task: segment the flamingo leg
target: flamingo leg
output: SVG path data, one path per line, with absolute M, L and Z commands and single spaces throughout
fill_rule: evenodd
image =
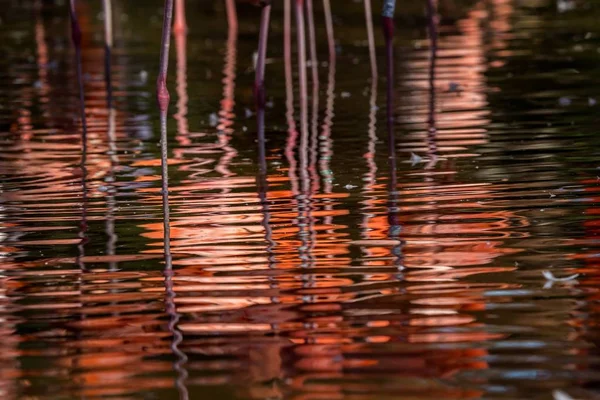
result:
M 261 14 L 261 18 L 259 38 L 258 54 L 255 78 L 255 85 L 254 89 L 255 93 L 255 97 L 257 105 L 257 109 L 264 108 L 265 102 L 264 82 L 266 58 L 268 39 L 268 35 L 270 20 L 271 4 L 270 0 L 266 1 L 262 1 L 261 4 L 262 9 Z
M 165 0 L 160 59 L 159 74 L 157 80 L 157 98 L 160 111 L 161 141 L 161 160 L 163 213 L 164 233 L 164 243 L 165 261 L 169 270 L 172 268 L 170 248 L 170 227 L 169 222 L 170 216 L 168 186 L 168 154 L 167 131 L 167 115 L 170 98 L 166 83 L 167 72 L 168 68 L 169 54 L 171 31 L 173 8 L 173 0 Z

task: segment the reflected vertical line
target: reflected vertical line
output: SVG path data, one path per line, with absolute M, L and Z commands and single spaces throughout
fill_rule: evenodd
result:
M 263 226 L 265 234 L 265 240 L 267 244 L 266 251 L 268 255 L 269 264 L 269 268 L 275 263 L 273 250 L 277 243 L 273 239 L 272 229 L 270 222 L 270 215 L 268 195 L 268 187 L 266 154 L 265 135 L 265 126 L 264 122 L 265 116 L 265 112 L 264 107 L 259 107 L 257 111 L 258 151 L 259 169 L 259 173 L 257 179 L 257 186 L 263 219 L 261 225 Z
M 217 127 L 218 133 L 217 132 L 220 148 L 225 152 L 218 162 L 215 171 L 226 177 L 234 175 L 229 169 L 230 163 L 237 154 L 237 151 L 229 144 L 233 130 L 233 121 L 235 117 L 233 111 L 235 104 L 235 88 L 236 74 L 237 52 L 238 26 L 236 7 L 234 0 L 225 0 L 228 25 L 228 37 L 227 39 L 225 61 L 223 73 L 224 76 L 223 81 L 224 86 L 223 93 L 223 98 L 221 101 L 221 109 L 219 112 L 220 119 Z
M 377 179 L 377 166 L 375 161 L 376 153 L 376 146 L 378 138 L 376 130 L 377 114 L 378 73 L 372 15 L 371 0 L 365 0 L 365 14 L 371 70 L 371 82 L 369 106 L 368 144 L 366 153 L 364 156 L 367 163 L 368 171 L 365 176 L 365 183 L 363 191 L 365 196 L 372 191 Z M 367 239 L 368 235 L 369 220 L 372 216 L 366 209 L 363 220 L 363 238 Z M 367 208 L 372 206 L 376 196 L 370 195 L 364 202 Z
M 112 65 L 111 65 L 113 45 L 113 28 L 112 5 L 111 0 L 103 0 L 104 22 L 104 30 L 105 52 L 104 57 L 105 85 L 108 115 L 108 128 L 107 132 L 108 140 L 108 155 L 110 159 L 110 167 L 108 175 L 106 179 L 109 187 L 106 200 L 107 206 L 107 212 L 105 226 L 105 232 L 108 238 L 106 249 L 106 254 L 110 256 L 115 255 L 116 244 L 118 238 L 115 232 L 115 213 L 116 203 L 115 198 L 116 194 L 115 177 L 114 170 L 118 163 L 116 143 L 116 111 L 113 105 L 112 76 Z M 111 260 L 109 263 L 109 270 L 114 271 L 117 269 L 117 263 Z
M 275 244 L 272 238 L 272 231 L 270 225 L 270 217 L 267 194 L 268 187 L 267 176 L 267 168 L 265 142 L 265 75 L 266 57 L 268 45 L 268 38 L 270 19 L 271 6 L 269 1 L 262 5 L 260 31 L 259 36 L 258 55 L 254 89 L 257 115 L 258 146 L 259 168 L 258 180 L 257 184 L 263 217 L 262 225 L 265 231 L 265 239 L 267 243 L 266 251 L 269 258 L 269 265 L 273 264 L 273 248 Z
M 398 203 L 397 174 L 396 148 L 393 116 L 394 98 L 394 16 L 396 0 L 384 0 L 384 5 L 382 13 L 382 21 L 385 40 L 386 44 L 387 74 L 387 120 L 388 142 L 388 162 L 389 168 L 388 197 L 388 221 L 389 227 L 388 238 L 399 240 L 401 229 L 399 222 L 398 215 L 399 210 Z M 402 256 L 402 244 L 392 247 L 391 252 L 394 257 L 394 264 L 401 268 Z
M 85 246 L 87 242 L 87 184 L 87 169 L 86 165 L 87 157 L 87 126 L 82 68 L 81 39 L 82 35 L 75 8 L 75 0 L 70 0 L 69 5 L 69 10 L 72 40 L 75 48 L 75 61 L 76 65 L 79 94 L 79 108 L 81 123 L 81 158 L 80 162 L 82 197 L 82 212 L 78 235 L 81 240 L 78 246 L 78 265 L 82 271 L 86 269 L 83 259 L 85 255 Z
M 173 338 L 170 345 L 170 349 L 176 359 L 173 365 L 173 369 L 177 375 L 175 382 L 175 386 L 179 393 L 180 400 L 189 400 L 189 395 L 185 381 L 189 375 L 185 366 L 188 359 L 187 355 L 179 348 L 183 340 L 183 336 L 181 332 L 177 327 L 180 317 L 177 311 L 175 301 L 176 295 L 173 282 L 174 274 L 172 268 L 165 270 L 165 305 L 166 313 L 169 317 L 168 330 Z
M 327 85 L 325 115 L 322 128 L 319 161 L 319 168 L 323 183 L 323 193 L 332 193 L 333 177 L 333 173 L 330 167 L 330 162 L 333 155 L 333 142 L 331 134 L 333 123 L 334 112 L 335 92 L 336 59 L 335 40 L 333 27 L 333 23 L 330 0 L 323 0 L 324 13 L 329 56 L 328 65 L 328 81 Z M 332 225 L 333 217 L 327 212 L 323 222 L 328 225 Z M 331 211 L 333 207 L 330 200 L 326 200 L 324 210 Z
M 291 191 L 294 195 L 298 195 L 298 178 L 296 174 L 297 166 L 296 158 L 294 153 L 298 136 L 296 125 L 294 118 L 294 101 L 293 84 L 292 61 L 291 36 L 291 0 L 284 0 L 284 60 L 285 76 L 286 98 L 286 118 L 288 126 L 288 136 L 285 151 L 285 155 L 289 165 L 288 175 L 290 180 Z
M 115 139 L 116 123 L 116 111 L 112 106 L 108 110 L 108 132 L 109 148 L 108 152 L 110 159 L 110 163 L 108 175 L 106 179 L 108 186 L 107 199 L 106 197 L 107 209 L 105 231 L 108 238 L 106 250 L 107 255 L 112 256 L 116 254 L 116 245 L 118 238 L 117 234 L 115 232 L 115 219 L 116 199 L 117 189 L 115 183 L 115 169 L 118 164 L 118 162 Z M 109 261 L 109 270 L 113 271 L 117 269 L 117 263 L 113 261 Z
M 300 122 L 301 130 L 299 152 L 299 159 L 300 193 L 298 197 L 298 233 L 301 244 L 299 249 L 301 261 L 304 267 L 312 259 L 309 250 L 311 245 L 310 240 L 310 231 L 307 229 L 310 223 L 310 194 L 310 181 L 308 159 L 309 142 L 308 131 L 308 119 L 306 59 L 305 27 L 304 8 L 304 0 L 296 0 L 296 21 L 299 78 L 300 104 Z

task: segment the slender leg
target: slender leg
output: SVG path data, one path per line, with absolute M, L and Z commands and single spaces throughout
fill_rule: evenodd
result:
M 164 232 L 164 248 L 166 265 L 168 270 L 172 270 L 172 265 L 170 247 L 170 227 L 169 222 L 170 216 L 168 192 L 168 164 L 167 131 L 167 116 L 169 101 L 170 99 L 166 84 L 166 80 L 168 65 L 173 7 L 173 0 L 165 0 L 164 16 L 162 32 L 162 44 L 160 58 L 159 74 L 157 80 L 157 96 L 160 112 L 161 140 L 161 161 L 162 183 L 163 214 Z
M 255 85 L 254 89 L 255 93 L 255 98 L 257 105 L 257 109 L 264 108 L 265 102 L 264 81 L 267 46 L 268 42 L 268 35 L 270 19 L 271 5 L 270 0 L 266 1 L 262 1 L 261 4 L 262 9 L 261 16 L 261 20 L 259 38 L 258 56 L 255 79 Z
M 396 0 L 384 0 L 384 4 L 383 8 L 382 17 L 383 30 L 386 44 L 387 62 L 387 109 L 388 114 L 387 115 L 388 131 L 391 131 L 390 126 L 393 125 L 393 95 L 394 61 L 393 41 L 394 35 L 394 22 L 393 20 Z
M 298 179 L 296 174 L 297 166 L 296 158 L 294 153 L 296 145 L 296 141 L 298 134 L 294 117 L 294 103 L 292 61 L 291 36 L 291 0 L 284 0 L 284 61 L 285 73 L 286 95 L 286 118 L 288 125 L 288 136 L 285 153 L 290 167 L 288 171 L 292 192 L 295 197 L 298 193 Z
M 320 147 L 320 164 L 319 168 L 323 179 L 323 189 L 325 193 L 331 193 L 333 182 L 333 174 L 330 168 L 330 162 L 333 155 L 333 142 L 331 134 L 334 114 L 335 86 L 336 60 L 335 41 L 333 27 L 333 23 L 330 0 L 323 0 L 323 4 L 325 21 L 329 55 L 329 66 L 325 114 L 323 125 L 323 129 L 321 135 L 322 139 L 322 143 Z M 325 217 L 325 223 L 330 224 L 333 218 L 330 216 Z M 327 204 L 326 209 L 331 206 Z
M 173 27 L 173 33 L 176 34 L 187 33 L 187 27 L 185 15 L 185 0 L 176 0 L 175 9 L 175 21 Z
M 384 0 L 384 5 L 382 15 L 383 30 L 386 43 L 387 63 L 387 118 L 388 140 L 388 161 L 390 173 L 388 189 L 389 191 L 388 220 L 389 226 L 389 239 L 398 239 L 401 228 L 398 219 L 398 202 L 395 139 L 393 117 L 394 61 L 393 41 L 394 35 L 394 24 L 393 20 L 396 0 Z M 391 249 L 392 255 L 396 257 L 394 264 L 401 270 L 402 254 L 402 247 L 399 245 Z
M 325 18 L 327 39 L 328 44 L 329 58 L 329 62 L 335 62 L 335 56 L 336 56 L 334 35 L 333 26 L 333 22 L 331 9 L 330 0 L 323 0 L 323 5 Z
M 87 174 L 86 164 L 87 154 L 87 123 L 85 109 L 85 101 L 82 69 L 81 42 L 82 35 L 75 8 L 75 0 L 70 0 L 69 5 L 69 11 L 71 26 L 71 30 L 72 40 L 75 47 L 75 61 L 77 69 L 77 75 L 79 90 L 79 108 L 82 127 L 82 131 L 81 142 L 82 148 L 80 165 L 81 171 L 82 201 L 82 218 L 80 223 L 79 236 L 81 240 L 78 246 L 79 251 L 78 264 L 83 271 L 85 268 L 83 258 L 85 254 L 84 247 L 88 240 L 86 235 L 87 227 L 87 188 L 86 184 Z
M 318 63 L 316 44 L 316 36 L 314 19 L 313 4 L 313 0 L 305 0 L 306 8 L 309 45 L 309 51 L 311 63 L 312 97 L 311 139 L 309 169 L 312 181 L 311 190 L 315 193 L 319 188 L 319 177 L 316 164 L 318 140 L 319 135 L 318 130 L 319 95 L 319 86 Z
M 430 41 L 430 55 L 429 78 L 429 99 L 428 122 L 428 145 L 429 161 L 425 168 L 430 169 L 434 167 L 437 162 L 437 151 L 436 138 L 437 134 L 435 108 L 436 97 L 435 86 L 435 69 L 437 57 L 437 40 L 438 36 L 437 27 L 437 9 L 435 0 L 427 0 L 428 20 L 429 24 L 428 28 Z
M 87 145 L 87 123 L 85 111 L 85 104 L 82 69 L 81 44 L 82 35 L 75 8 L 75 0 L 70 0 L 70 6 L 69 11 L 70 15 L 72 40 L 75 47 L 77 72 L 77 76 L 79 88 L 80 116 L 82 125 L 82 149 L 84 150 L 82 153 L 82 164 L 85 160 Z
M 371 68 L 372 78 L 377 80 L 378 74 L 376 56 L 375 47 L 375 43 L 372 17 L 372 13 L 371 0 L 365 0 L 365 14 L 367 30 Z
M 188 106 L 187 79 L 187 33 L 186 29 L 177 28 L 182 25 L 185 26 L 185 12 L 183 0 L 178 0 L 175 4 L 175 21 L 173 31 L 175 37 L 176 57 L 176 81 L 177 103 L 177 112 L 173 115 L 177 123 L 177 132 L 176 139 L 182 148 L 190 145 L 188 122 L 187 118 Z
M 162 185 L 165 264 L 166 311 L 170 318 L 168 328 L 173 337 L 171 349 L 177 358 L 174 368 L 178 376 L 175 383 L 180 395 L 180 399 L 185 400 L 189 398 L 185 382 L 188 374 L 184 366 L 188 357 L 178 348 L 184 338 L 176 326 L 179 320 L 179 316 L 176 310 L 175 301 L 176 294 L 173 284 L 174 273 L 172 267 L 172 262 L 170 248 L 170 238 L 168 184 L 168 159 L 167 136 L 167 115 L 170 98 L 166 83 L 169 55 L 173 6 L 173 0 L 165 0 L 159 73 L 157 80 L 157 98 L 160 110 L 161 134 L 161 161 Z M 182 11 L 183 1 L 178 0 L 178 8 Z
M 105 81 L 107 92 L 107 101 L 108 107 L 110 110 L 112 103 L 111 65 L 111 58 L 113 43 L 112 9 L 112 5 L 111 0 L 103 0 L 104 20 L 105 55 Z
M 377 166 L 375 162 L 376 144 L 377 140 L 376 125 L 376 117 L 377 109 L 376 105 L 378 81 L 378 74 L 373 27 L 372 16 L 371 0 L 365 0 L 365 13 L 369 50 L 371 69 L 371 89 L 369 119 L 369 133 L 368 150 L 365 156 L 369 170 L 366 175 L 365 186 L 365 192 L 371 191 L 376 181 Z M 368 226 L 368 215 L 365 219 L 364 226 Z
M 302 137 L 307 134 L 307 123 L 306 119 L 307 111 L 307 84 L 306 61 L 305 27 L 303 5 L 304 7 L 304 0 L 296 0 L 296 26 L 297 24 L 298 56 L 299 79 L 300 89 L 300 108 L 301 116 L 300 120 Z

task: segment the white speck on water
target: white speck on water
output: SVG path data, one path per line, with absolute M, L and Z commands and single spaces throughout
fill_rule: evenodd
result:
M 411 153 L 410 161 L 412 166 L 414 166 L 417 164 L 422 162 L 422 157 L 414 153 Z
M 579 275 L 580 274 L 574 274 L 566 277 L 560 278 L 555 277 L 551 271 L 545 270 L 541 272 L 543 273 L 542 274 L 546 280 L 550 281 L 557 282 L 571 281 L 576 279 Z
M 144 84 L 147 82 L 148 74 L 148 72 L 144 70 L 141 70 L 139 73 L 139 77 L 140 81 Z
M 346 98 L 347 98 L 351 97 L 351 93 L 349 92 L 344 91 L 344 92 L 341 93 L 341 97 L 345 99 Z
M 353 189 L 357 187 L 356 185 L 347 184 L 346 186 L 345 184 L 345 189 L 349 190 Z
M 252 117 L 254 113 L 248 108 L 245 108 L 245 117 L 248 118 Z
M 216 127 L 219 121 L 217 113 L 214 113 L 214 112 L 209 115 L 209 125 L 212 127 Z
M 252 66 L 253 70 L 257 70 L 256 69 L 258 58 L 258 53 L 259 52 L 255 51 L 252 56 Z
M 590 98 L 592 97 L 588 98 L 588 105 L 591 106 L 595 106 L 597 104 L 597 100 L 594 98 Z
M 557 0 L 556 2 L 557 12 L 562 13 L 573 10 L 576 8 L 576 2 L 573 0 Z
M 560 97 L 558 100 L 559 105 L 565 107 L 571 105 L 572 101 L 569 97 L 563 96 L 564 97 Z
M 577 400 L 565 392 L 557 389 L 558 390 L 554 390 L 552 394 L 554 400 Z

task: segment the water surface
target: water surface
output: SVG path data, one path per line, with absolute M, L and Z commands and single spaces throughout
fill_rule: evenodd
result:
M 115 48 L 112 61 L 113 103 L 107 104 L 100 2 L 77 2 L 82 23 L 88 146 L 83 168 L 76 73 L 65 5 L 61 1 L 2 0 L 0 10 L 0 273 L 0 392 L 3 399 L 181 398 L 282 399 L 551 399 L 557 389 L 579 398 L 594 398 L 600 380 L 598 342 L 599 190 L 600 8 L 592 1 L 500 0 L 440 2 L 437 47 L 431 45 L 425 1 L 402 1 L 397 12 L 394 126 L 395 148 L 390 152 L 386 117 L 385 54 L 378 18 L 374 18 L 378 75 L 371 70 L 363 1 L 332 1 L 337 57 L 329 60 L 322 4 L 316 0 L 318 81 L 308 80 L 309 112 L 301 114 L 295 44 L 291 79 L 285 75 L 283 4 L 274 5 L 268 54 L 264 158 L 259 145 L 252 89 L 259 11 L 249 5 L 237 5 L 238 26 L 228 24 L 226 1 L 188 2 L 188 35 L 173 38 L 169 82 L 171 92 L 169 157 L 173 276 L 165 279 L 160 185 L 159 122 L 154 96 L 162 13 L 161 1 L 115 1 Z M 541 274 L 545 270 L 559 277 L 580 274 L 574 281 L 550 282 Z

